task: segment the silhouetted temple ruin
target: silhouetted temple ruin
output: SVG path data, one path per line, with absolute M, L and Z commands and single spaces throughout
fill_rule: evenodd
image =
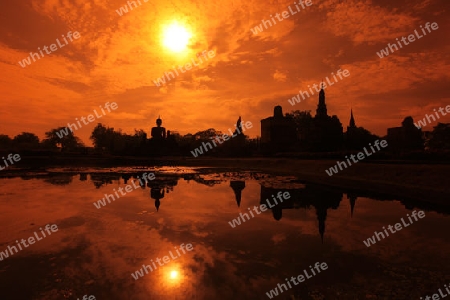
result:
M 327 112 L 327 108 L 325 100 L 325 94 L 323 86 L 319 94 L 319 100 L 315 117 L 311 119 L 311 124 L 306 128 L 298 128 L 295 122 L 290 118 L 283 116 L 281 105 L 274 108 L 274 116 L 261 120 L 261 147 L 264 153 L 273 153 L 299 150 L 299 147 L 313 151 L 336 151 L 341 149 L 343 145 L 343 127 L 336 115 L 329 116 Z M 299 145 L 303 143 L 307 145 Z
M 286 151 L 290 150 L 295 143 L 296 139 L 296 130 L 295 123 L 290 119 L 284 116 L 283 117 L 282 107 L 277 105 L 274 109 L 274 115 L 265 119 L 261 120 L 261 147 L 263 151 L 267 152 L 271 152 Z

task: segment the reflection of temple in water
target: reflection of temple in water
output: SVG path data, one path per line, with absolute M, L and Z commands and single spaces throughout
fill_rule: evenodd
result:
M 124 184 L 127 184 L 129 179 L 131 178 L 131 174 L 123 174 L 122 177 L 124 181 Z
M 219 184 L 223 182 L 223 180 L 208 179 L 204 179 L 202 175 L 196 174 L 195 174 L 189 179 L 191 179 L 200 184 L 203 184 L 208 186 L 211 187 L 217 184 Z
M 260 204 L 267 204 L 266 199 L 268 199 L 273 206 L 275 204 L 272 199 L 272 195 L 275 195 L 279 192 L 289 192 L 290 198 L 269 209 L 271 209 L 275 220 L 280 220 L 282 217 L 282 210 L 287 209 L 310 208 L 311 206 L 315 208 L 318 221 L 319 231 L 323 243 L 323 238 L 325 231 L 325 223 L 327 215 L 327 211 L 329 208 L 334 209 L 338 208 L 343 196 L 342 192 L 326 187 L 314 185 L 306 185 L 306 187 L 302 189 L 277 189 L 261 186 Z
M 173 191 L 173 187 L 177 185 L 178 183 L 178 177 L 161 177 L 161 176 L 153 180 L 147 182 L 147 185 L 150 189 L 150 197 L 155 200 L 155 206 L 157 211 L 159 211 L 159 208 L 161 204 L 160 200 L 163 199 L 166 193 L 168 194 L 171 191 Z M 145 185 L 143 188 L 145 189 Z
M 124 184 L 133 184 L 130 182 L 135 182 L 136 186 L 139 185 L 141 189 L 150 188 L 150 197 L 155 200 L 155 207 L 158 212 L 161 204 L 160 200 L 164 198 L 165 194 L 167 194 L 171 191 L 173 191 L 173 187 L 177 185 L 179 177 L 177 176 L 164 175 L 160 175 L 153 180 L 147 180 L 147 182 L 141 178 L 142 173 L 128 173 L 124 174 L 91 174 L 91 179 L 96 187 L 99 188 L 104 184 L 111 184 L 115 181 L 119 181 L 122 177 Z
M 111 184 L 114 182 L 112 181 L 119 181 L 121 177 L 121 175 L 117 174 L 107 174 L 101 173 L 97 174 L 95 173 L 91 173 L 90 176 L 92 182 L 97 189 L 104 185 Z
M 158 187 L 152 187 L 150 190 L 150 197 L 153 199 L 155 199 L 155 206 L 157 211 L 159 211 L 160 203 L 160 199 L 164 198 L 164 187 L 156 186 Z
M 185 174 L 181 176 L 183 177 L 182 178 L 189 183 L 192 180 L 200 184 L 206 185 L 210 187 L 215 186 L 213 185 L 219 184 L 223 182 L 223 180 L 209 179 L 205 179 L 203 174 Z
M 48 177 L 44 179 L 44 181 L 53 185 L 60 185 L 58 186 L 68 185 L 72 182 L 73 176 L 74 175 L 68 174 L 53 174 Z
M 230 181 L 230 187 L 233 189 L 238 207 L 240 207 L 242 192 L 242 191 L 245 187 L 245 181 Z
M 354 208 L 356 203 L 357 197 L 358 196 L 354 193 L 352 192 L 348 192 L 350 193 L 347 193 L 347 199 L 349 199 L 351 208 L 351 217 L 353 217 Z

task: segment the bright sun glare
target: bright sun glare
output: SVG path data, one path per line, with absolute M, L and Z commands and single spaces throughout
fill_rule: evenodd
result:
M 170 275 L 171 279 L 173 279 L 177 278 L 178 274 L 178 272 L 176 271 L 171 271 Z
M 186 49 L 190 38 L 191 38 L 191 34 L 187 30 L 186 28 L 182 26 L 177 23 L 173 23 L 167 27 L 164 31 L 163 36 L 163 45 L 169 49 L 174 52 L 180 52 Z

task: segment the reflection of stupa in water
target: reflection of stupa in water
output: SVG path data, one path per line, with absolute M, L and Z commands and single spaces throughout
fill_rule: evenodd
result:
M 160 178 L 150 181 L 147 182 L 147 185 L 150 189 L 150 197 L 155 200 L 155 206 L 157 211 L 159 211 L 159 208 L 161 204 L 160 199 L 163 199 L 166 193 L 168 194 L 171 191 L 173 191 L 173 187 L 177 185 L 178 181 L 179 178 L 175 177 L 171 177 L 161 178 L 160 176 Z
M 124 181 L 124 184 L 127 184 L 129 179 L 131 178 L 131 175 L 129 174 L 123 174 L 122 177 Z
M 70 174 L 52 174 L 50 175 L 44 179 L 44 181 L 53 185 L 60 185 L 58 186 L 68 185 L 71 183 L 74 176 Z
M 327 208 L 325 207 L 316 207 L 316 213 L 319 224 L 318 223 L 319 229 L 319 235 L 320 233 L 322 244 L 323 242 L 325 230 L 325 223 L 327 215 Z
M 323 243 L 323 239 L 325 231 L 325 224 L 328 208 L 337 209 L 343 196 L 342 192 L 321 186 L 311 185 L 306 185 L 306 187 L 302 189 L 277 189 L 261 186 L 261 193 L 260 204 L 266 204 L 266 199 L 272 199 L 272 195 L 275 195 L 279 192 L 289 192 L 290 198 L 268 209 L 271 209 L 275 220 L 280 220 L 282 217 L 282 210 L 287 209 L 310 208 L 311 206 L 315 208 L 318 221 L 319 233 Z
M 233 189 L 238 207 L 240 207 L 242 192 L 242 191 L 245 187 L 245 181 L 230 181 L 230 187 Z
M 349 199 L 351 208 L 351 217 L 353 217 L 353 214 L 355 205 L 357 198 L 357 196 L 356 195 L 352 193 L 348 193 L 347 195 L 347 199 Z
M 94 185 L 97 189 L 103 186 L 104 185 L 113 184 L 114 181 L 119 181 L 121 177 L 119 174 L 98 173 L 97 173 L 91 173 L 90 176 L 90 178 Z

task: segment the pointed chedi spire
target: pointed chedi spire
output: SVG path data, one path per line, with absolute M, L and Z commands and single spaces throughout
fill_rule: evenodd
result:
M 349 127 L 352 128 L 356 128 L 356 124 L 353 116 L 352 109 L 351 110 L 351 115 Z

